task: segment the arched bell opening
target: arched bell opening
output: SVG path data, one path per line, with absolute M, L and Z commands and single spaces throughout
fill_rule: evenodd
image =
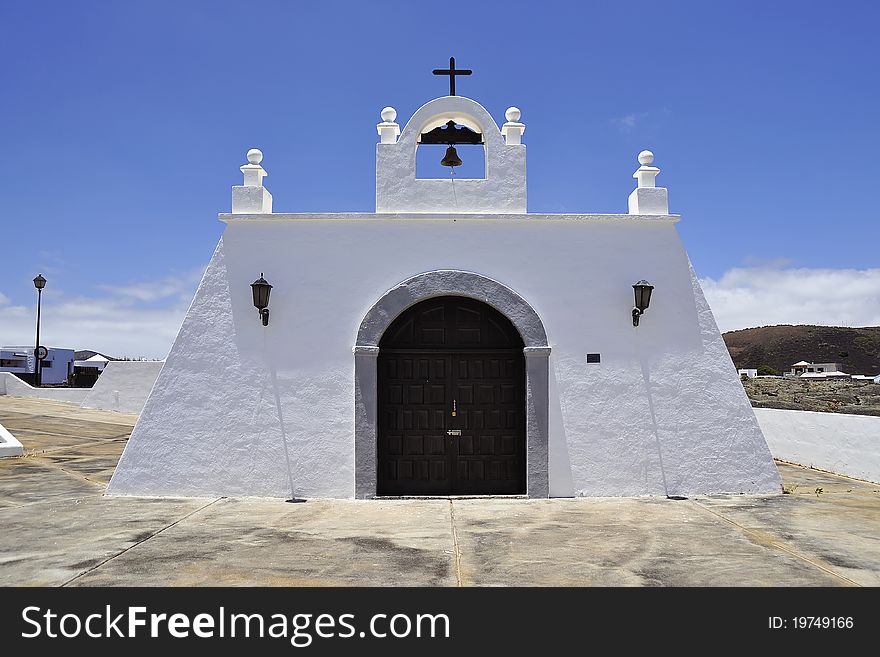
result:
M 420 133 L 416 156 L 416 179 L 441 179 L 445 178 L 474 179 L 487 179 L 487 173 L 485 145 L 481 131 L 451 119 L 431 129 Z M 435 156 L 441 152 L 440 158 Z
M 416 153 L 416 179 L 434 179 L 483 180 L 487 179 L 486 154 L 484 145 L 458 144 L 454 145 L 436 144 L 419 144 Z M 451 168 L 441 162 L 446 158 L 449 148 L 453 148 L 455 153 L 461 161 L 460 165 Z

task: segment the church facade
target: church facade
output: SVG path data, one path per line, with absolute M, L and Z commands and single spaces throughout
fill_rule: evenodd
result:
M 666 189 L 656 187 L 652 153 L 641 152 L 627 214 L 535 214 L 527 212 L 525 127 L 518 109 L 511 107 L 501 128 L 476 101 L 453 94 L 427 102 L 400 128 L 393 108 L 382 110 L 376 159 L 376 213 L 274 213 L 259 150 L 249 151 L 242 186 L 233 188 L 232 213 L 219 215 L 226 227 L 174 344 L 110 482 L 108 494 L 366 498 L 415 495 L 619 496 L 781 492 L 779 475 L 676 229 L 679 216 L 668 213 Z M 485 179 L 417 179 L 415 154 L 421 143 L 449 144 L 453 163 L 455 143 L 482 143 L 485 153 Z M 272 285 L 266 310 L 256 310 L 253 283 L 258 277 Z

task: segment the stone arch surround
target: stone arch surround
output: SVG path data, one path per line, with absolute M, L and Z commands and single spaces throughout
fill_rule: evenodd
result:
M 462 296 L 482 301 L 502 313 L 513 323 L 523 340 L 526 365 L 526 493 L 531 498 L 549 497 L 548 459 L 549 361 L 550 348 L 543 323 L 533 307 L 513 290 L 493 279 L 471 272 L 456 270 L 437 270 L 416 275 L 388 290 L 368 311 L 361 322 L 353 350 L 355 362 L 355 497 L 362 499 L 375 497 L 377 477 L 377 363 L 380 339 L 393 320 L 409 307 L 426 299 L 442 296 Z

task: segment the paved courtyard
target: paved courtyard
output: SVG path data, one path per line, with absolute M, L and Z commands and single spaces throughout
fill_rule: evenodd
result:
M 465 586 L 524 585 L 627 586 L 880 586 L 880 486 L 787 464 L 778 464 L 789 494 L 769 497 L 723 496 L 675 500 L 644 498 L 589 498 L 544 500 L 458 499 L 362 501 L 310 500 L 296 504 L 274 499 L 182 498 L 110 498 L 102 495 L 137 417 L 84 409 L 68 403 L 0 396 L 0 422 L 25 445 L 26 456 L 0 459 L 0 585 L 91 586 L 313 585 L 318 586 L 390 585 Z

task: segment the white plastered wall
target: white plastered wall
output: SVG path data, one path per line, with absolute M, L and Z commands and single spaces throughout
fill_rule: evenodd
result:
M 758 408 L 755 413 L 773 455 L 780 459 L 869 481 L 880 482 L 880 417 L 816 412 Z
M 0 394 L 12 396 L 36 398 L 77 403 L 81 403 L 90 390 L 85 388 L 73 388 L 33 387 L 9 372 L 0 372 Z
M 440 269 L 459 269 L 483 274 L 511 288 L 535 308 L 545 326 L 552 350 L 550 357 L 549 479 L 551 495 L 684 495 L 725 492 L 779 493 L 781 483 L 765 442 L 670 217 L 572 215 L 480 216 L 278 215 L 231 217 L 179 334 L 111 481 L 109 493 L 161 495 L 239 495 L 352 497 L 354 492 L 354 395 L 352 346 L 365 313 L 385 291 L 417 273 Z M 273 286 L 269 327 L 263 327 L 252 304 L 250 284 L 262 271 Z M 631 326 L 632 283 L 644 277 L 655 286 L 653 299 L 638 328 Z M 586 353 L 601 353 L 600 364 L 586 364 Z
M 81 407 L 137 414 L 140 413 L 165 361 L 112 361 L 107 363 L 102 373 L 83 401 Z

